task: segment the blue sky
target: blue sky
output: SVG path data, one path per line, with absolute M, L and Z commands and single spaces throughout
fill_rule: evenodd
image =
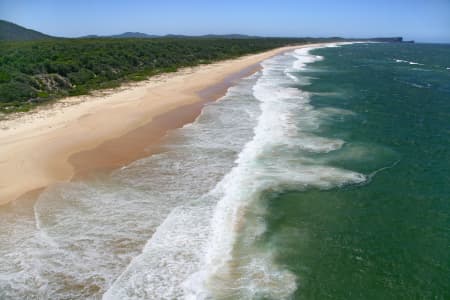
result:
M 54 0 L 0 0 L 0 18 L 55 36 L 75 37 L 90 34 L 104 35 L 121 33 L 127 31 L 137 31 L 152 34 L 184 34 L 195 35 L 213 33 L 217 34 L 236 33 L 270 36 L 333 36 L 354 37 L 399 36 L 424 42 L 450 42 L 450 0 L 312 0 L 308 1 L 298 0 L 228 0 L 224 1 L 214 0 L 121 0 L 80 0 L 76 1 Z

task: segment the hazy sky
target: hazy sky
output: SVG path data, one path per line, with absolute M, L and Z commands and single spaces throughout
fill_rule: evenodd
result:
M 121 33 L 127 31 L 135 31 L 153 34 L 165 34 L 169 33 L 195 35 L 213 33 L 217 34 L 236 33 L 272 36 L 332 36 L 355 37 L 398 36 L 425 42 L 450 42 L 450 0 L 271 0 L 146 0 L 87 0 L 68 1 L 62 0 L 0 0 L 0 18 L 55 36 L 75 37 L 90 34 L 104 35 Z

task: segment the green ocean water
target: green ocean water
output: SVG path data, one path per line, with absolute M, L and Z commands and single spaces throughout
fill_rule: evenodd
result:
M 370 178 L 367 183 L 324 190 L 288 191 L 267 196 L 266 232 L 260 244 L 275 251 L 277 262 L 297 276 L 298 287 L 294 299 L 450 299 L 450 45 L 412 44 L 355 44 L 343 47 L 317 49 L 310 53 L 326 58 L 311 65 L 296 75 L 310 77 L 310 84 L 294 86 L 311 93 L 311 104 L 316 108 L 332 108 L 347 111 L 327 120 L 314 133 L 324 137 L 341 139 L 346 142 L 341 149 L 327 153 L 309 155 L 315 162 L 363 173 Z
M 312 50 L 304 47 L 263 61 L 259 72 L 238 82 L 220 101 L 206 105 L 196 121 L 169 134 L 164 141 L 165 151 L 137 161 L 104 177 L 60 184 L 45 190 L 33 204 L 15 203 L 0 211 L 0 299 L 261 299 L 450 299 L 450 45 L 402 44 L 353 44 Z

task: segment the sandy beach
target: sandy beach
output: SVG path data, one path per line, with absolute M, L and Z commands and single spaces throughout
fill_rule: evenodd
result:
M 303 46 L 290 46 L 276 49 L 259 54 L 249 55 L 237 59 L 189 68 L 185 68 L 173 73 L 159 75 L 133 85 L 125 85 L 115 90 L 107 92 L 96 92 L 93 96 L 73 97 L 63 99 L 54 104 L 39 108 L 34 112 L 25 114 L 0 122 L 0 204 L 8 203 L 32 191 L 40 190 L 54 183 L 80 177 L 88 176 L 97 172 L 114 169 L 157 151 L 155 146 L 168 130 L 175 129 L 195 120 L 205 103 L 220 98 L 233 83 L 238 78 L 250 75 L 259 69 L 259 62 L 279 53 Z

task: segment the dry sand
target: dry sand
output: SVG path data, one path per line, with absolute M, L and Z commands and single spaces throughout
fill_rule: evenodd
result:
M 182 69 L 176 72 L 153 77 L 137 84 L 125 86 L 107 93 L 99 92 L 92 96 L 74 97 L 63 99 L 52 105 L 6 120 L 0 121 L 0 204 L 7 203 L 33 191 L 39 191 L 53 183 L 70 180 L 79 176 L 86 176 L 95 172 L 114 169 L 156 151 L 154 146 L 168 130 L 176 128 L 193 121 L 198 116 L 205 102 L 215 100 L 222 96 L 235 79 L 248 75 L 258 70 L 261 61 L 279 53 L 302 46 L 292 46 L 280 48 L 262 53 L 206 65 Z

